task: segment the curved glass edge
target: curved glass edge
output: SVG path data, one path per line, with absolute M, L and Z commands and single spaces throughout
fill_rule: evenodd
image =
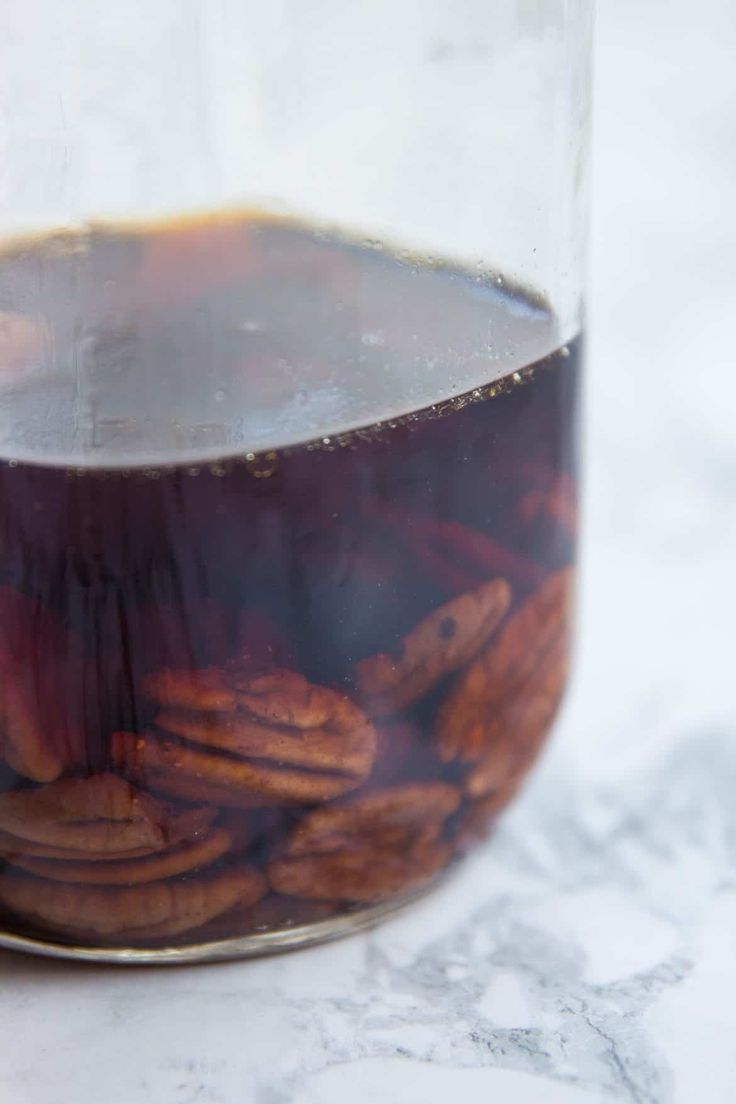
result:
M 443 872 L 419 890 L 357 911 L 304 925 L 180 947 L 141 949 L 78 946 L 0 932 L 0 948 L 50 958 L 101 964 L 128 966 L 154 965 L 158 966 L 181 965 L 255 958 L 330 942 L 374 927 L 384 919 L 409 907 L 423 898 L 452 876 L 454 868 Z

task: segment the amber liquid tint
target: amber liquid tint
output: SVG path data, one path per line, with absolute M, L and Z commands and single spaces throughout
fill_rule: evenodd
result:
M 39 239 L 0 256 L 0 853 L 1 929 L 58 945 L 129 948 L 181 947 L 312 924 L 404 897 L 431 883 L 471 842 L 480 839 L 518 788 L 547 736 L 565 684 L 574 545 L 578 342 L 562 345 L 545 304 L 490 274 L 417 259 L 294 224 L 242 217 Z

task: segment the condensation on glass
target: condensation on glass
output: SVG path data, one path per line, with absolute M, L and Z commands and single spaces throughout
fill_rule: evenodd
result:
M 0 860 L 0 943 L 45 953 L 117 961 L 169 962 L 260 953 L 339 935 L 366 925 L 430 888 L 489 828 L 523 783 L 556 715 L 568 675 L 574 574 L 590 19 L 589 0 L 372 0 L 368 4 L 181 0 L 63 5 L 31 0 L 0 10 Z

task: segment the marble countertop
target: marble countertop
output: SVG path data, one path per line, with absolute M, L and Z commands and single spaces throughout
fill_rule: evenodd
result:
M 458 1098 L 466 1104 L 579 1104 L 611 1100 L 642 1104 L 731 1104 L 736 1083 L 736 801 L 736 706 L 734 652 L 736 542 L 733 323 L 736 253 L 734 206 L 736 71 L 732 63 L 736 16 L 731 0 L 600 0 L 587 445 L 586 522 L 581 631 L 576 682 L 552 747 L 531 784 L 492 840 L 433 896 L 372 932 L 326 947 L 254 962 L 170 970 L 79 967 L 0 954 L 0 1100 L 5 1104 L 334 1104 L 423 1103 Z

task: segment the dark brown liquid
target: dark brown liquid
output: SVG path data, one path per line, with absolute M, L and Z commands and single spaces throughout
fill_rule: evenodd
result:
M 537 360 L 553 344 L 554 322 L 539 303 L 457 268 L 431 267 L 294 226 L 230 219 L 163 229 L 40 242 L 0 259 L 0 309 L 6 307 L 2 381 L 8 401 L 0 439 L 0 646 L 4 691 L 0 748 L 4 755 L 0 820 L 5 867 L 0 882 L 7 930 L 100 945 L 186 944 L 319 919 L 411 891 L 433 877 L 509 800 L 542 743 L 562 691 L 567 651 L 567 600 L 574 547 L 577 342 Z

